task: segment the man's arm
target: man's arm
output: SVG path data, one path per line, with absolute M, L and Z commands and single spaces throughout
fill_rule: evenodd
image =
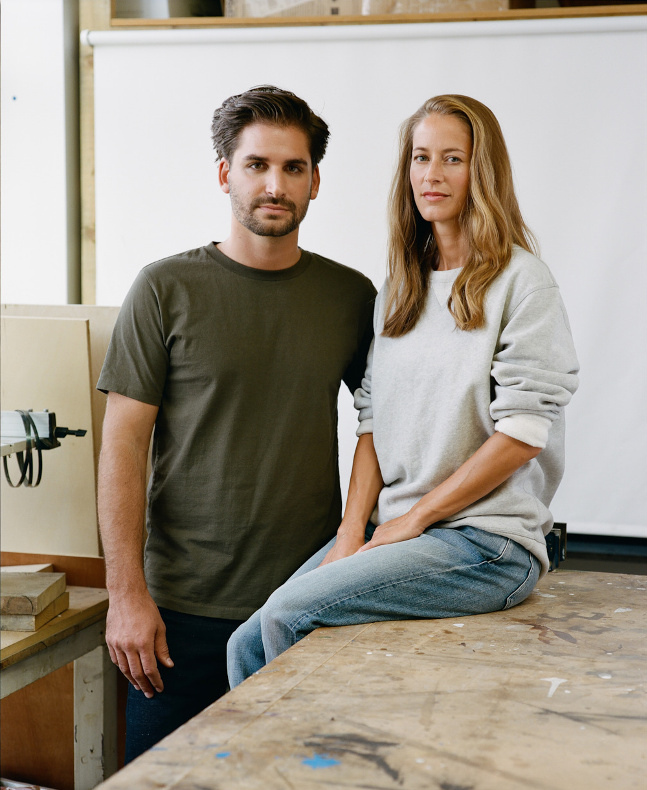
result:
M 146 585 L 143 568 L 142 551 L 146 504 L 146 474 L 148 451 L 158 407 L 110 391 L 107 402 L 99 467 L 98 492 L 98 513 L 106 566 L 106 581 L 109 594 L 109 608 L 107 617 L 106 640 L 111 658 L 136 689 L 140 689 L 148 697 L 164 689 L 157 666 L 156 657 L 167 667 L 174 666 L 168 652 L 163 621 Z

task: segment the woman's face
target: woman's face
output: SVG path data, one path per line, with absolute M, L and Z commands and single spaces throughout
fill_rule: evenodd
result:
M 458 219 L 468 197 L 470 165 L 472 150 L 471 136 L 466 124 L 455 116 L 432 114 L 423 119 L 414 129 L 412 159 L 410 167 L 410 179 L 416 205 L 423 218 L 431 223 L 458 226 Z

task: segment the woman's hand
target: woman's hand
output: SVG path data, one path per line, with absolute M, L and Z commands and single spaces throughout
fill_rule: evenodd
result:
M 370 541 L 358 549 L 357 553 L 361 553 L 377 546 L 395 543 L 412 539 L 420 536 L 425 528 L 418 523 L 410 511 L 404 515 L 386 522 L 376 528 Z
M 338 534 L 335 544 L 329 551 L 321 563 L 320 567 L 340 559 L 353 555 L 365 544 L 364 533 L 356 533 L 352 534 Z

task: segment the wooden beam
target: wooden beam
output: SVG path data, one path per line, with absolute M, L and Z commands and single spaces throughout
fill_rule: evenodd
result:
M 81 43 L 80 50 L 80 144 L 81 165 L 80 169 L 81 187 L 81 299 L 83 304 L 96 304 L 95 183 L 94 140 L 94 85 L 93 48 Z M 111 6 L 110 0 L 79 0 L 79 19 L 80 29 L 106 30 L 110 29 Z
M 458 13 L 394 14 L 371 15 L 247 17 L 243 18 L 225 17 L 179 17 L 164 19 L 120 18 L 112 17 L 111 28 L 149 29 L 154 28 L 177 29 L 194 28 L 306 26 L 385 24 L 463 22 L 562 18 L 573 18 L 642 15 L 647 14 L 647 3 L 633 4 L 575 7 L 562 7 L 531 9 L 512 9 L 501 11 Z

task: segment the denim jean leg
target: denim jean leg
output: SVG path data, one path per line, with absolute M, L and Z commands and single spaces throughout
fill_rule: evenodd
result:
M 227 669 L 230 688 L 233 688 L 260 669 L 267 663 L 263 646 L 261 627 L 261 610 L 259 609 L 233 633 L 227 644 Z M 310 571 L 318 566 L 334 543 L 334 538 L 303 564 L 290 578 L 287 583 L 291 580 Z
M 346 625 L 384 620 L 453 617 L 499 610 L 505 607 L 509 597 L 528 579 L 533 561 L 528 551 L 510 539 L 470 527 L 456 529 L 433 528 L 415 539 L 379 547 L 316 569 L 283 585 L 268 599 L 261 613 L 263 647 L 268 662 L 317 627 Z

